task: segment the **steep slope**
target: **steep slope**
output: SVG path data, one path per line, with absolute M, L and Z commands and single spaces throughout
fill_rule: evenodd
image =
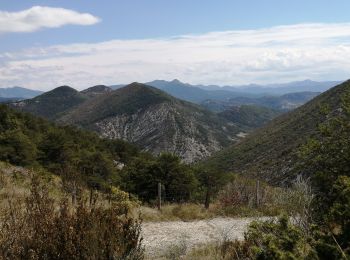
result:
M 84 102 L 88 97 L 85 95 L 70 87 L 66 86 L 61 86 L 34 98 L 14 103 L 13 104 L 17 109 L 31 113 L 51 120 L 55 119 L 62 113 Z
M 14 98 L 14 97 L 22 99 L 32 98 L 39 95 L 43 93 L 42 91 L 34 90 L 29 89 L 20 87 L 13 87 L 9 88 L 0 88 L 0 97 L 5 98 Z
M 218 113 L 219 116 L 224 118 L 239 125 L 243 128 L 247 128 L 247 130 L 257 128 L 263 126 L 274 118 L 281 114 L 281 112 L 276 110 L 271 109 L 266 107 L 251 105 L 244 105 L 240 106 L 236 106 L 230 107 L 222 112 Z
M 120 138 L 135 143 L 144 149 L 155 154 L 166 151 L 174 153 L 180 156 L 185 162 L 192 162 L 207 156 L 229 144 L 233 141 L 237 139 L 236 134 L 240 133 L 240 128 L 224 119 L 194 104 L 177 99 L 155 88 L 143 84 L 133 83 L 132 84 L 96 98 L 88 100 L 60 117 L 58 122 L 65 124 L 74 124 L 97 132 L 102 136 L 110 138 Z
M 233 145 L 209 158 L 205 163 L 215 168 L 227 171 L 235 171 L 241 173 L 259 177 L 272 183 L 280 183 L 286 181 L 294 176 L 297 157 L 297 152 L 300 146 L 306 142 L 307 138 L 315 135 L 319 124 L 328 118 L 322 112 L 321 106 L 328 106 L 331 112 L 330 114 L 339 112 L 341 96 L 347 91 L 350 91 L 350 80 L 339 85 L 318 96 L 304 105 L 293 111 L 285 114 L 273 120 L 263 128 L 259 129 L 238 143 Z

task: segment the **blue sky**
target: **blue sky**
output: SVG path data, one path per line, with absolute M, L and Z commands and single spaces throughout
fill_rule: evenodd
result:
M 231 85 L 255 83 L 283 82 L 308 78 L 316 80 L 345 80 L 350 66 L 345 58 L 350 57 L 350 19 L 348 15 L 350 8 L 350 1 L 341 0 L 327 1 L 323 0 L 293 1 L 273 0 L 257 1 L 223 0 L 219 1 L 199 0 L 151 0 L 103 1 L 75 0 L 34 1 L 26 0 L 19 1 L 2 0 L 0 6 L 0 87 L 18 85 L 41 89 L 49 89 L 61 84 L 69 84 L 77 88 L 83 88 L 95 84 L 112 84 L 174 78 L 193 83 Z M 32 9 L 39 6 L 44 9 Z

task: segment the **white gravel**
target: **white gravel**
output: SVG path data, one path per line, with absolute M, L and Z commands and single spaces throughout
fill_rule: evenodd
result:
M 162 256 L 171 246 L 177 245 L 185 241 L 187 246 L 187 251 L 197 246 L 213 242 L 221 241 L 224 239 L 234 240 L 235 239 L 243 239 L 243 236 L 249 223 L 258 218 L 216 218 L 208 220 L 203 220 L 187 222 L 180 221 L 162 222 L 149 222 L 143 223 L 142 227 L 143 243 L 148 257 L 154 258 Z

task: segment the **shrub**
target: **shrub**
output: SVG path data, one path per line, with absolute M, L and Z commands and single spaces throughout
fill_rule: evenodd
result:
M 252 216 L 256 216 L 260 215 L 265 216 L 276 216 L 282 214 L 286 214 L 296 218 L 300 223 L 301 221 L 308 222 L 310 215 L 311 203 L 313 199 L 313 195 L 308 180 L 298 177 L 289 188 L 284 188 L 274 187 L 260 181 L 258 191 L 256 185 L 257 181 L 255 180 L 236 175 L 234 179 L 230 182 L 219 192 L 218 197 L 219 208 L 227 215 Z
M 141 228 L 140 221 L 129 217 L 123 203 L 114 202 L 107 206 L 95 202 L 91 206 L 82 199 L 75 205 L 69 205 L 67 198 L 57 203 L 49 196 L 48 189 L 34 177 L 31 184 L 31 192 L 24 202 L 8 200 L 9 206 L 2 216 L 0 228 L 0 258 L 5 259 L 143 259 L 140 232 Z
M 273 220 L 262 222 L 253 222 L 249 228 L 245 235 L 245 240 L 241 242 L 239 241 L 227 242 L 221 246 L 224 253 L 224 257 L 228 257 L 228 259 L 317 259 L 316 253 L 312 248 L 310 238 L 303 233 L 302 229 L 290 223 L 287 217 L 282 217 L 277 221 Z

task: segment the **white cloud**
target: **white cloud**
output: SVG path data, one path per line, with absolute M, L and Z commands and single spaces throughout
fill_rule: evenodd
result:
M 349 78 L 350 72 L 350 23 L 342 24 L 303 24 L 283 26 L 252 30 L 243 30 L 220 32 L 213 32 L 200 35 L 188 35 L 166 38 L 134 40 L 114 40 L 90 44 L 83 43 L 26 49 L 15 53 L 0 53 L 0 86 L 7 86 L 18 85 L 45 90 L 67 83 L 73 87 L 82 89 L 95 84 L 109 84 L 126 83 L 135 81 L 144 82 L 156 79 L 165 79 L 169 80 L 175 78 L 192 83 L 229 85 L 236 85 L 250 83 L 273 83 L 308 79 L 319 80 L 336 80 Z
M 99 22 L 99 18 L 87 13 L 79 13 L 75 11 L 67 9 L 61 8 L 45 7 L 39 6 L 35 6 L 29 9 L 17 12 L 12 12 L 0 11 L 0 33 L 21 32 L 31 32 L 36 31 L 42 28 L 55 28 L 70 24 L 75 25 L 90 25 L 95 24 Z

